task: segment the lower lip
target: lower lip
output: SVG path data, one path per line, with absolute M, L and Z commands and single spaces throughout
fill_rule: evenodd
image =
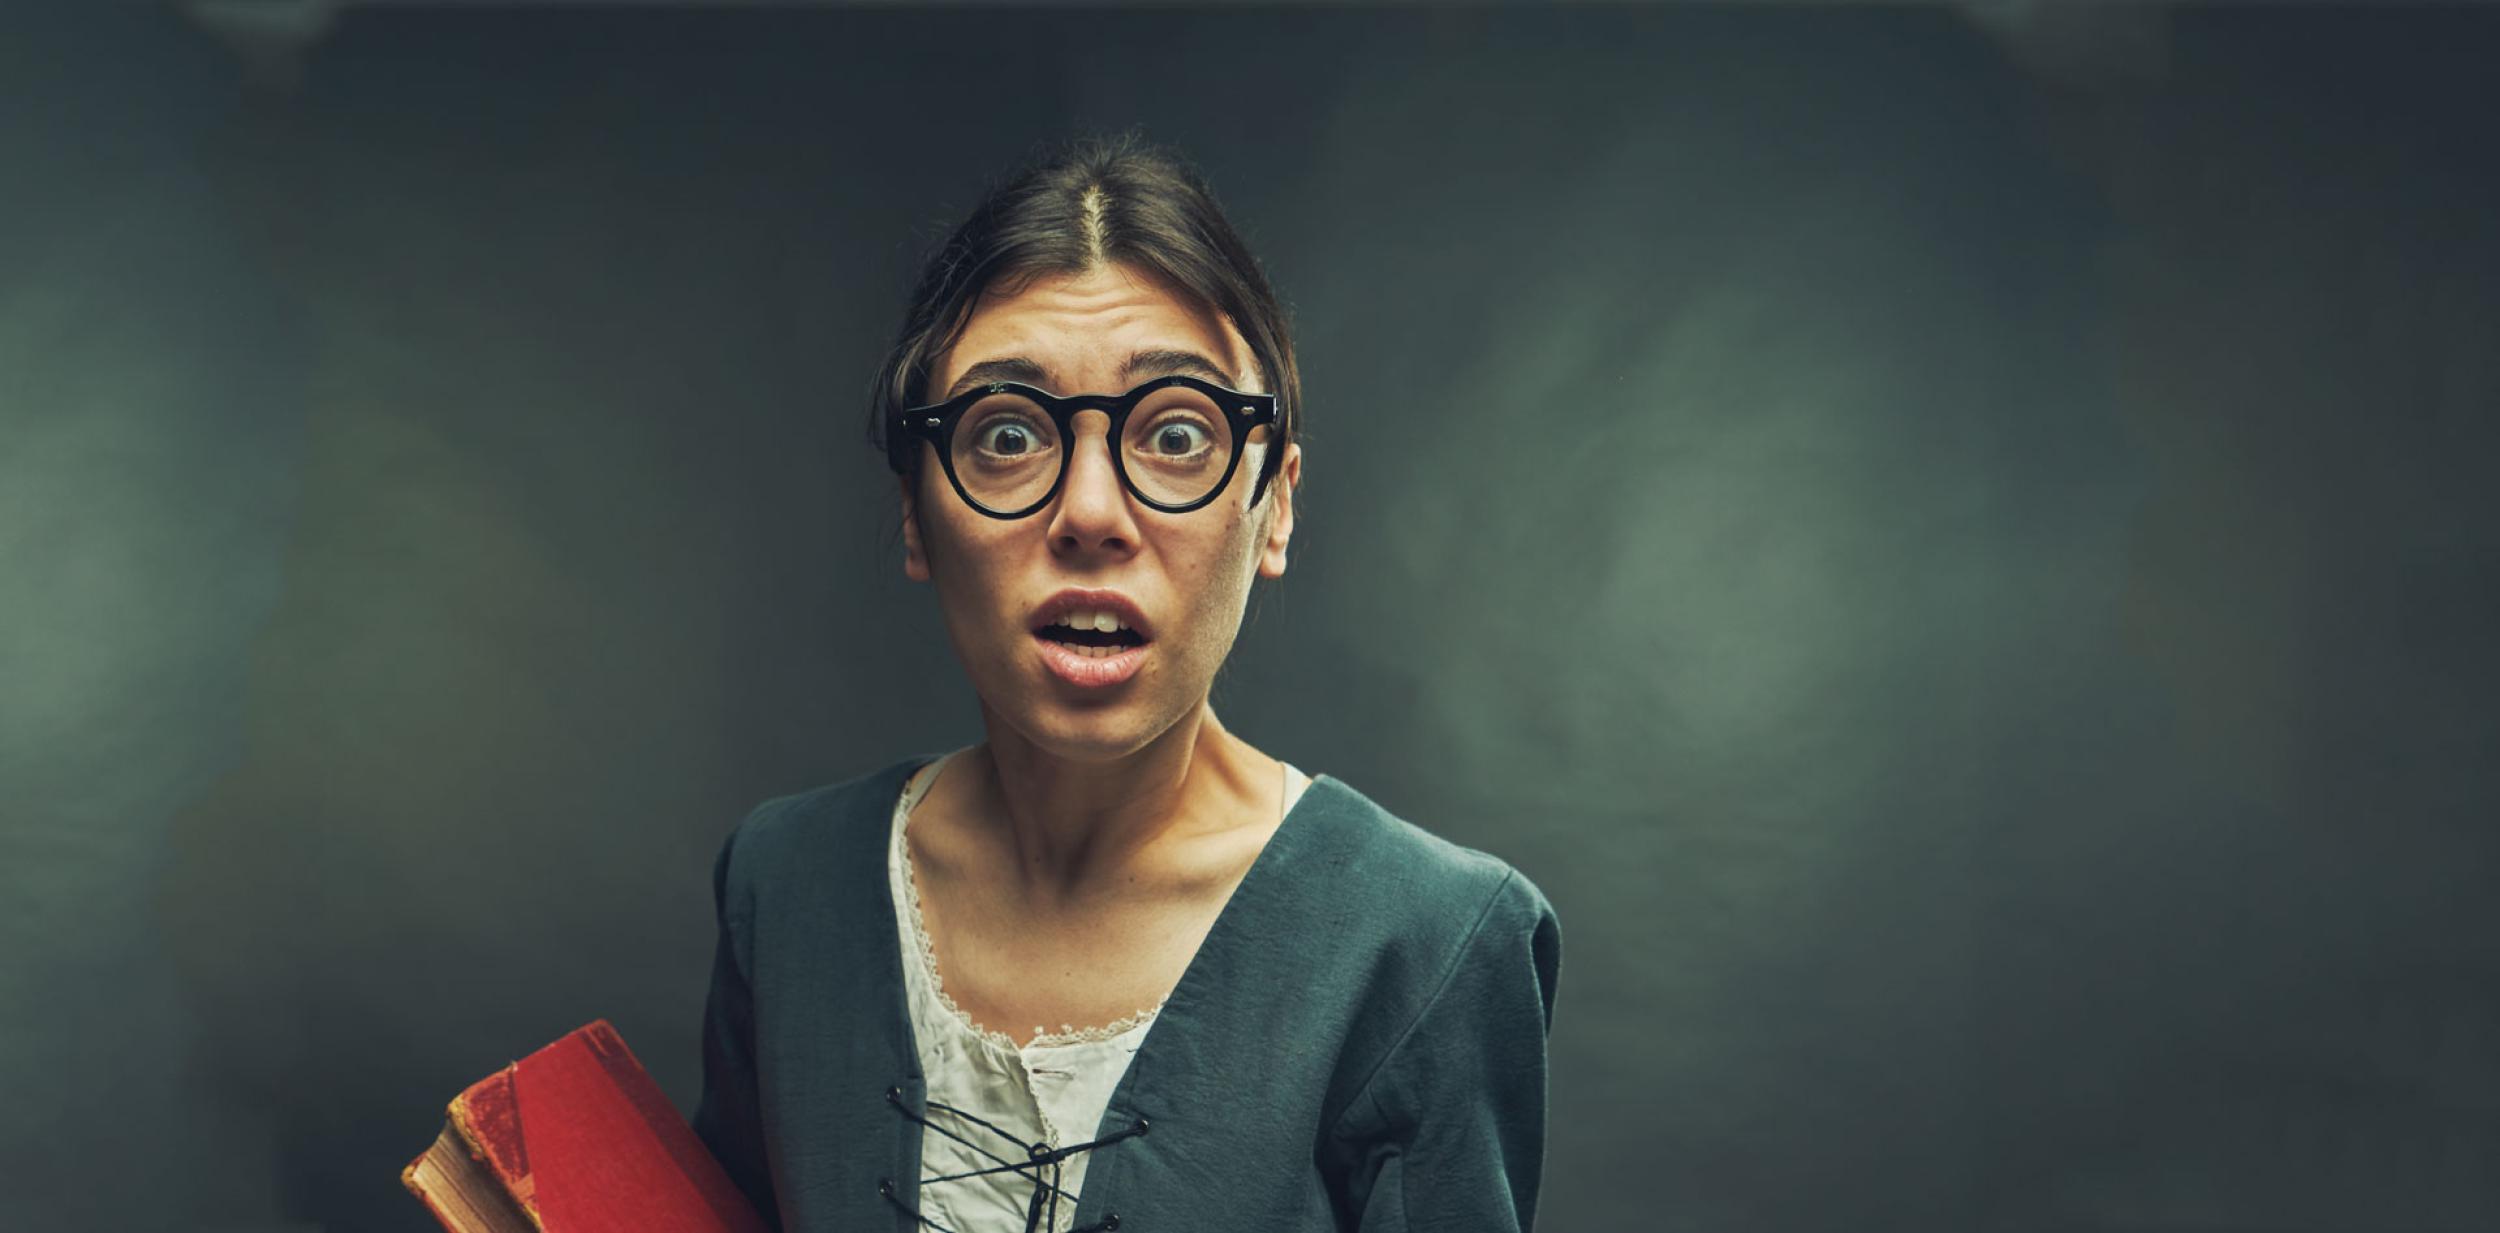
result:
M 1037 635 L 1033 638 L 1039 644 L 1044 665 L 1058 678 L 1072 685 L 1085 688 L 1107 688 L 1127 681 L 1139 670 L 1150 643 L 1122 649 L 1110 655 L 1094 658 L 1081 654 L 1066 644 Z

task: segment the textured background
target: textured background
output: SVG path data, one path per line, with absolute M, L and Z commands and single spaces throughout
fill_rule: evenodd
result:
M 1171 11 L 494 9 L 14 6 L 0 24 L 0 1228 L 424 1230 L 395 1176 L 466 1081 L 595 1015 L 612 1018 L 683 1108 L 694 1102 L 716 843 L 753 802 L 978 738 L 976 714 L 925 590 L 902 579 L 885 472 L 860 439 L 862 395 L 922 248 L 1036 138 L 1136 123 L 1199 160 L 1296 312 L 1311 414 L 1293 572 L 1260 596 L 1216 701 L 1251 740 L 1528 871 L 1564 917 L 1545 1227 L 1598 1230 L 2480 1230 L 2500 1226 L 2500 929 L 2494 841 L 2500 309 L 2499 17 L 2479 10 L 1680 9 Z

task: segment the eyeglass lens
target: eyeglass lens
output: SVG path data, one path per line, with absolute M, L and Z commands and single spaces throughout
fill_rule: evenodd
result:
M 1119 456 L 1131 482 L 1144 497 L 1163 504 L 1187 504 L 1208 496 L 1225 477 L 1234 443 L 1230 422 L 1212 397 L 1183 385 L 1154 390 L 1133 408 L 1123 429 Z M 993 393 L 968 408 L 955 429 L 952 446 L 955 473 L 967 494 L 983 507 L 1001 513 L 1022 510 L 1041 501 L 1059 475 L 1070 442 L 1062 441 L 1052 418 L 1041 406 L 1019 393 Z

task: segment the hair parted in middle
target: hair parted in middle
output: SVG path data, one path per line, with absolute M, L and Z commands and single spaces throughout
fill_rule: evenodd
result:
M 1081 136 L 1055 144 L 990 188 L 925 262 L 896 338 L 874 381 L 868 436 L 896 473 L 916 477 L 918 453 L 911 438 L 889 439 L 888 421 L 896 411 L 927 402 L 931 364 L 960 338 L 982 294 L 1017 291 L 1039 276 L 1082 274 L 1097 267 L 1127 265 L 1159 278 L 1227 318 L 1249 346 L 1263 393 L 1276 395 L 1278 417 L 1263 463 L 1271 474 L 1300 431 L 1299 379 L 1287 312 L 1199 172 L 1175 152 L 1149 142 L 1134 129 L 1111 136 Z

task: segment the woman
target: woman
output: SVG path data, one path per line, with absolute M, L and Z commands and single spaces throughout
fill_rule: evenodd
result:
M 1196 173 L 1136 139 L 1080 143 L 995 188 L 930 261 L 877 387 L 874 434 L 899 476 L 906 575 L 933 584 L 949 636 L 980 701 L 985 741 L 762 804 L 728 838 L 713 869 L 720 932 L 706 1019 L 698 1134 L 776 1226 L 815 1233 L 883 1228 L 1094 1231 L 1525 1229 L 1533 1220 L 1544 1145 L 1545 1047 L 1560 951 L 1555 915 L 1536 887 L 1499 860 L 1431 837 L 1328 774 L 1309 777 L 1224 728 L 1208 703 L 1256 578 L 1283 575 L 1299 476 L 1298 379 L 1283 309 Z

